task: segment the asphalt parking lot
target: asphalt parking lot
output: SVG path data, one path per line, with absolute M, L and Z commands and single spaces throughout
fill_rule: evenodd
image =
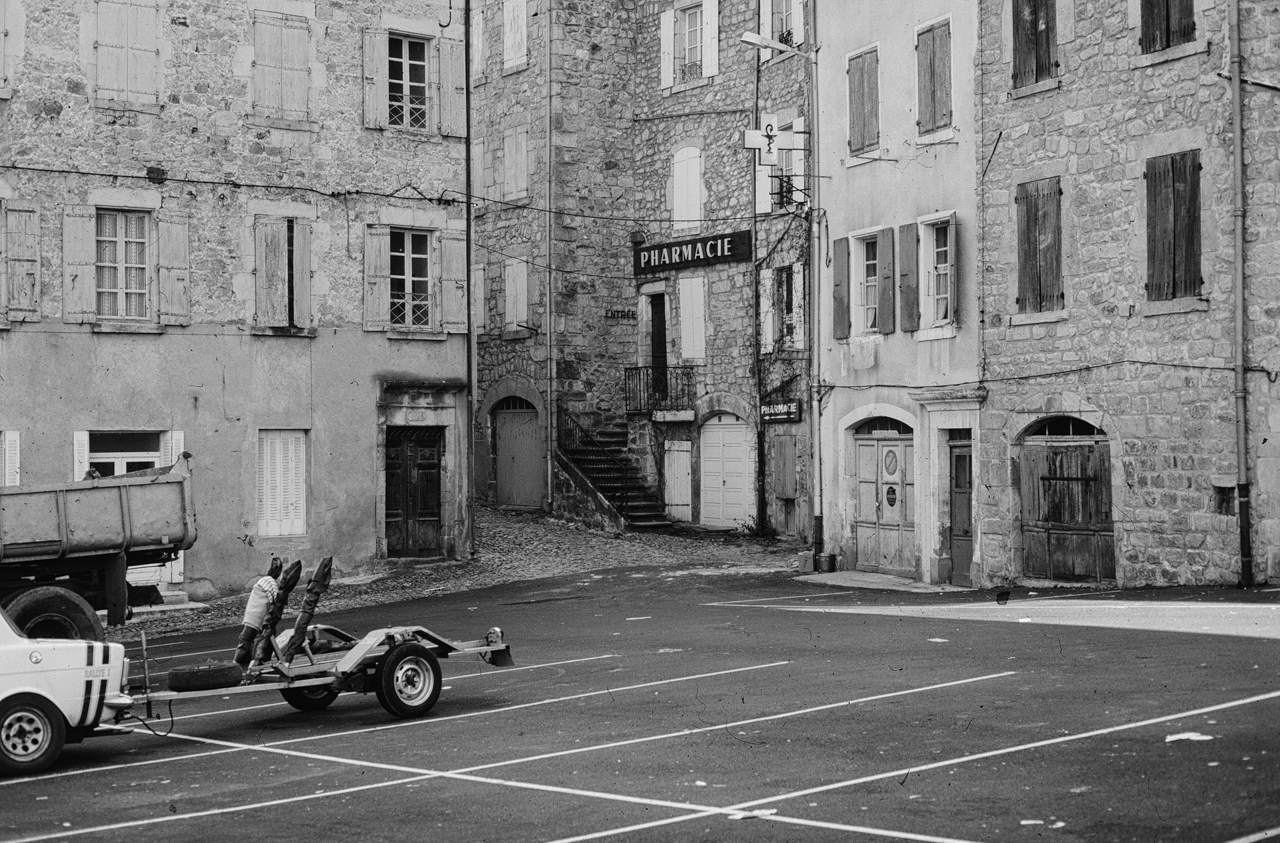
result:
M 900 594 L 806 584 L 785 573 L 715 576 L 632 567 L 516 584 L 392 605 L 319 614 L 317 619 L 356 632 L 388 624 L 420 623 L 453 638 L 474 638 L 496 623 L 508 632 L 517 666 L 499 671 L 474 658 L 443 662 L 445 691 L 428 718 L 395 721 L 370 696 L 346 695 L 320 713 L 297 713 L 272 692 L 179 701 L 131 736 L 93 740 L 69 748 L 51 773 L 33 779 L 0 781 L 0 841 L 200 839 L 321 839 L 491 841 L 667 840 L 1164 841 L 1242 843 L 1280 835 L 1280 621 L 1272 594 L 1170 591 L 1154 595 L 1016 592 L 999 601 L 992 593 Z M 235 631 L 227 629 L 150 640 L 151 665 L 161 682 L 171 666 L 227 656 Z

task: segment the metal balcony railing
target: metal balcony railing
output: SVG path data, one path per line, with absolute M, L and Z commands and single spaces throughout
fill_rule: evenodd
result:
M 696 367 L 656 367 L 648 366 L 625 369 L 626 407 L 628 413 L 649 413 L 655 411 L 692 409 L 696 400 Z

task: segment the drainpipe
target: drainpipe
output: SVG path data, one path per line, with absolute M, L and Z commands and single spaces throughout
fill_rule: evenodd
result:
M 811 101 L 809 112 L 812 186 L 810 212 L 812 218 L 809 269 L 809 283 L 811 310 L 811 331 L 812 343 L 810 388 L 812 397 L 810 412 L 813 486 L 813 555 L 814 571 L 820 570 L 819 559 L 824 547 L 823 484 L 820 411 L 821 407 L 821 339 L 819 309 L 821 258 L 821 233 L 822 221 L 820 157 L 819 153 L 820 135 L 818 84 L 818 58 L 820 49 L 817 6 L 819 0 L 810 0 L 811 25 L 809 31 L 813 41 L 809 67 Z
M 464 0 L 463 7 L 464 36 L 463 40 L 464 66 L 467 82 L 464 95 L 465 126 L 464 163 L 464 179 L 466 210 L 465 270 L 467 274 L 466 293 L 467 321 L 467 385 L 466 408 L 462 447 L 465 458 L 464 464 L 466 491 L 465 505 L 469 556 L 475 557 L 474 530 L 474 504 L 475 498 L 474 443 L 476 411 L 478 338 L 474 321 L 472 274 L 474 227 L 474 212 L 472 168 L 472 63 L 474 59 L 471 48 L 472 35 L 471 0 Z
M 1241 564 L 1240 587 L 1249 588 L 1254 586 L 1251 534 L 1250 485 L 1248 476 L 1247 425 L 1247 387 L 1245 365 L 1245 327 L 1246 311 L 1244 261 L 1245 201 L 1243 146 L 1244 125 L 1241 86 L 1241 67 L 1240 0 L 1229 0 L 1228 11 L 1230 62 L 1229 66 L 1233 120 L 1233 193 L 1234 247 L 1233 288 L 1235 304 L 1235 391 L 1238 521 Z
M 553 0 L 547 0 L 546 16 L 544 24 L 546 32 L 547 136 L 547 168 L 545 232 L 547 268 L 545 313 L 546 317 L 543 329 L 546 335 L 547 353 L 547 397 L 548 440 L 546 470 L 547 494 L 547 510 L 553 512 L 555 499 L 554 484 L 554 469 L 557 440 L 558 415 L 555 390 L 554 324 L 553 213 L 552 203 L 553 195 L 554 165 L 553 70 Z

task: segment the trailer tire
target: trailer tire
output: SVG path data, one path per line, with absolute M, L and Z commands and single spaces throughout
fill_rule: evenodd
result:
M 392 715 L 406 719 L 422 717 L 433 707 L 439 696 L 441 688 L 441 673 L 439 664 L 433 652 L 425 646 L 416 642 L 405 642 L 391 648 L 384 658 L 375 675 L 375 693 L 380 704 Z
M 329 707 L 339 696 L 339 692 L 325 686 L 311 686 L 300 688 L 285 688 L 280 690 L 285 701 L 291 706 L 300 711 L 311 712 L 323 710 Z
M 192 665 L 177 667 L 170 670 L 168 677 L 168 688 L 173 692 L 210 690 L 233 687 L 240 684 L 244 677 L 242 667 L 233 661 L 221 661 L 198 665 Z
M 53 586 L 39 586 L 10 595 L 4 608 L 17 627 L 30 638 L 78 639 L 97 641 L 103 641 L 105 637 L 103 626 L 92 606 L 82 597 L 69 589 Z
M 32 694 L 18 694 L 0 703 L 0 775 L 34 775 L 48 769 L 60 755 L 66 736 L 66 725 L 62 713 L 46 699 Z

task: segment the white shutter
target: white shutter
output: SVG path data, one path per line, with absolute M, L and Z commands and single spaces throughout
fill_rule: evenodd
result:
M 772 167 L 757 165 L 755 169 L 756 178 L 755 207 L 755 214 L 768 214 L 772 212 L 773 206 L 772 187 L 773 189 Z
M 445 136 L 462 137 L 466 136 L 467 118 L 465 104 L 468 77 L 465 63 L 464 46 L 461 42 L 449 40 L 439 40 L 438 46 L 440 58 L 440 133 Z
M 366 231 L 364 249 L 364 309 L 363 330 L 368 331 L 387 331 L 390 327 L 390 228 L 386 226 L 367 226 Z
M 704 0 L 703 7 L 703 50 L 702 73 L 703 77 L 710 77 L 718 75 L 719 71 L 718 62 L 719 31 L 718 8 L 718 0 Z
M 673 221 L 676 227 L 690 227 L 698 225 L 702 217 L 701 206 L 702 183 L 701 176 L 701 150 L 695 147 L 684 147 L 676 152 L 673 170 Z
M 0 0 L 0 97 L 7 98 L 10 94 L 11 82 L 9 78 L 10 72 L 10 26 L 17 23 L 9 20 L 10 13 L 7 8 L 8 4 L 4 0 Z
M 261 430 L 258 437 L 258 535 L 263 536 L 302 535 L 306 533 L 306 471 L 305 450 L 306 432 L 297 430 Z
M 704 278 L 680 278 L 680 310 L 681 356 L 686 359 L 701 359 L 706 357 L 706 322 Z
M 758 276 L 761 280 L 758 287 L 761 347 L 759 351 L 763 354 L 770 353 L 774 350 L 775 336 L 775 320 L 773 280 L 774 276 L 773 270 L 759 270 Z
M 0 466 L 3 470 L 0 479 L 0 485 L 9 486 L 20 485 L 20 462 L 19 431 L 3 431 L 1 435 L 4 449 L 0 453 Z
M 363 34 L 363 124 L 365 128 L 385 129 L 388 124 L 388 105 L 389 101 L 388 76 L 389 56 L 388 31 L 378 29 L 366 29 Z
M 505 306 L 504 323 L 506 327 L 513 328 L 527 324 L 528 304 L 527 264 L 518 260 L 508 260 L 504 266 Z
M 73 457 L 72 482 L 83 480 L 89 469 L 89 431 L 75 431 L 73 435 Z
M 158 219 L 159 263 L 159 322 L 166 325 L 187 325 L 191 324 L 189 278 L 189 227 L 185 217 L 167 215 Z
M 503 15 L 504 69 L 512 69 L 526 62 L 527 58 L 527 0 L 503 0 Z
M 307 120 L 309 113 L 310 65 L 309 57 L 310 25 L 306 18 L 256 12 L 254 20 L 254 50 L 253 105 L 255 113 L 263 116 L 294 120 Z
M 806 156 L 807 136 L 803 134 L 805 130 L 805 122 L 803 118 L 798 118 L 793 122 L 792 129 L 794 136 L 792 157 L 793 179 L 793 185 L 795 189 L 792 194 L 796 202 L 800 204 L 806 204 L 808 200 L 806 170 Z
M 472 79 L 484 76 L 486 69 L 485 37 L 484 26 L 485 18 L 484 9 L 473 7 L 471 25 L 471 66 L 470 71 Z
M 288 494 L 286 498 L 287 508 L 284 514 L 284 525 L 285 535 L 301 535 L 306 533 L 306 480 L 305 433 L 301 431 L 286 431 L 288 463 L 286 479 Z
M 487 333 L 487 315 L 485 266 L 481 264 L 476 264 L 471 267 L 470 274 L 471 278 L 472 314 L 472 331 L 477 334 Z
M 163 431 L 160 436 L 160 447 L 159 466 L 164 467 L 173 465 L 179 458 L 184 451 L 184 433 L 180 429 L 170 431 Z
M 660 17 L 660 87 L 665 89 L 674 86 L 674 39 L 675 17 L 674 9 L 663 11 Z
M 759 15 L 758 30 L 759 34 L 766 38 L 773 38 L 773 0 L 759 0 Z M 773 53 L 772 49 L 761 48 L 759 52 L 759 59 L 762 63 L 771 60 Z M 789 2 L 789 0 L 778 0 L 778 2 Z
M 805 304 L 806 300 L 805 267 L 802 263 L 792 264 L 791 282 L 792 319 L 794 326 L 792 337 L 792 347 L 798 349 L 804 349 L 806 345 L 804 333 L 805 323 Z
M 800 45 L 805 39 L 805 17 L 804 0 L 777 0 L 780 2 L 790 2 L 792 6 L 792 23 L 793 45 Z
M 0 322 L 6 318 L 13 322 L 40 321 L 40 223 L 38 207 L 34 204 L 10 201 L 0 203 L 4 215 L 0 220 L 0 281 Z
M 440 253 L 441 316 L 440 329 L 446 333 L 466 334 L 468 330 L 466 246 L 465 232 L 447 231 L 442 235 Z
M 528 195 L 528 142 L 529 126 L 519 126 L 507 132 L 504 137 L 503 164 L 504 185 L 503 190 L 503 199 L 520 198 Z
M 309 52 L 310 40 L 310 22 L 300 18 L 288 18 L 283 28 L 281 56 L 281 105 L 283 118 L 293 120 L 307 120 L 309 116 L 310 70 Z

